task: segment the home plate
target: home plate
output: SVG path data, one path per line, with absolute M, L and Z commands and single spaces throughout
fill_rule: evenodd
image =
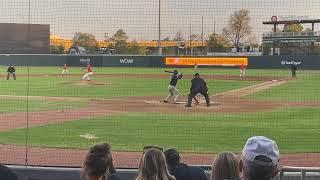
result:
M 187 103 L 182 101 L 180 102 L 176 102 L 173 104 L 185 104 Z

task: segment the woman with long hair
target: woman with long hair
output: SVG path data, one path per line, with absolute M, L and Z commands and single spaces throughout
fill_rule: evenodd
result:
M 110 145 L 106 143 L 102 143 L 104 144 L 99 144 L 92 146 L 86 156 L 82 170 L 82 178 L 86 180 L 118 180 L 120 179 L 118 175 L 116 174 L 116 170 L 114 166 L 113 167 L 113 162 Z
M 233 153 L 229 152 L 221 152 L 223 153 L 219 153 L 215 158 L 212 166 L 211 179 L 212 180 L 240 180 L 239 171 L 239 161 L 238 159 Z
M 156 148 L 152 148 L 145 151 L 141 159 L 139 167 L 139 172 L 138 176 L 135 180 L 175 180 L 175 176 L 170 175 L 167 167 L 166 160 L 165 156 L 162 151 Z

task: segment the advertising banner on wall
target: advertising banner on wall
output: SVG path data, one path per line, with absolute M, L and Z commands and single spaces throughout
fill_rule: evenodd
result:
M 211 66 L 240 66 L 241 64 L 246 65 L 248 65 L 248 58 L 246 57 L 166 57 L 165 62 L 166 65 L 181 66 L 192 66 L 196 65 Z

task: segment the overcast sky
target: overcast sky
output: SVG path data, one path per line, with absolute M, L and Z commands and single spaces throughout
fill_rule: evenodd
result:
M 158 0 L 30 0 L 30 22 L 40 24 L 50 24 L 52 33 L 65 38 L 72 38 L 75 32 L 86 32 L 94 34 L 99 39 L 103 39 L 106 33 L 110 37 L 120 28 L 127 32 L 130 39 L 143 40 L 150 40 L 158 38 Z M 249 10 L 254 34 L 260 39 L 262 33 L 270 30 L 273 26 L 268 26 L 262 25 L 262 21 L 269 21 L 271 16 L 275 15 L 284 18 L 284 16 L 308 16 L 312 18 L 320 18 L 320 0 L 161 0 L 161 38 L 170 37 L 172 39 L 177 31 L 182 31 L 185 38 L 188 38 L 191 28 L 191 34 L 201 34 L 201 18 L 203 15 L 204 21 L 204 34 L 207 36 L 215 31 L 219 34 L 224 26 L 225 27 L 231 13 L 242 8 Z M 29 0 L 0 0 L 1 4 L 0 11 L 0 23 L 28 23 L 28 4 Z M 320 26 L 316 25 L 316 30 L 320 31 Z

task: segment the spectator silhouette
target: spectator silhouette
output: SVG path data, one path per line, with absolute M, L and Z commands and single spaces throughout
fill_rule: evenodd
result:
M 231 180 L 236 180 L 240 179 L 239 172 L 239 161 L 238 159 L 233 153 L 229 152 L 221 152 L 223 153 L 219 153 L 215 158 L 212 166 L 211 179 L 212 180 L 222 180 L 226 179 Z
M 278 148 L 276 142 L 272 140 L 262 136 L 255 136 L 248 139 L 244 147 L 242 152 L 242 156 L 239 164 L 239 168 L 241 172 L 243 178 L 247 180 L 270 180 L 279 173 L 278 165 L 280 157 Z
M 174 175 L 177 180 L 207 180 L 207 177 L 205 173 L 201 168 L 189 166 L 181 162 L 181 159 L 179 153 L 174 149 L 167 149 L 164 153 L 166 157 L 166 159 L 170 173 L 170 174 Z
M 145 150 L 143 155 L 140 161 L 138 177 L 137 176 L 136 180 L 175 180 L 175 178 L 171 175 L 170 174 L 168 170 L 165 157 L 162 151 L 156 148 L 151 148 L 146 150 Z
M 102 143 L 104 144 L 99 144 L 92 146 L 86 156 L 82 170 L 82 178 L 86 180 L 120 180 L 120 177 L 117 175 L 115 167 L 113 166 L 113 162 L 110 145 L 106 143 Z
M 18 180 L 18 178 L 16 174 L 9 168 L 7 166 L 3 165 L 0 164 L 0 180 Z

